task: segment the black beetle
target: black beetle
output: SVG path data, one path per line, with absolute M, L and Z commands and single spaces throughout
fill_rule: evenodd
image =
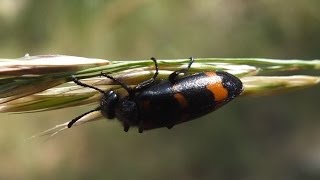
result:
M 82 117 L 94 111 L 100 111 L 105 118 L 110 119 L 117 118 L 123 125 L 125 133 L 132 126 L 138 127 L 140 133 L 146 130 L 164 127 L 171 128 L 175 125 L 184 122 L 195 119 L 213 111 L 240 95 L 243 90 L 242 81 L 233 75 L 223 71 L 215 71 L 204 72 L 186 75 L 195 59 L 191 58 L 187 68 L 176 71 L 169 75 L 167 80 L 155 81 L 159 70 L 156 58 L 150 58 L 154 61 L 155 67 L 155 72 L 152 78 L 143 82 L 132 88 L 126 84 L 110 75 L 105 73 L 100 74 L 116 82 L 120 85 L 128 92 L 128 96 L 122 97 L 116 92 L 112 90 L 104 91 L 93 86 L 82 83 L 73 75 L 73 81 L 78 85 L 94 89 L 102 93 L 102 97 L 98 107 L 75 118 L 68 123 L 68 129 L 78 120 Z M 179 74 L 185 75 L 179 78 Z

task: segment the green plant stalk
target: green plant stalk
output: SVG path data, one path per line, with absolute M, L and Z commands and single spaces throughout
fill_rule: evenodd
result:
M 0 112 L 17 112 L 50 110 L 55 109 L 94 103 L 98 102 L 100 97 L 98 92 L 82 88 L 71 83 L 71 75 L 73 74 L 90 84 L 96 85 L 106 90 L 117 87 L 113 81 L 105 78 L 96 78 L 102 72 L 113 73 L 116 77 L 130 85 L 135 85 L 151 77 L 154 71 L 154 63 L 150 60 L 122 61 L 113 61 L 98 59 L 58 55 L 50 55 L 48 56 L 27 56 L 23 58 L 15 59 L 0 59 Z M 311 86 L 319 83 L 319 77 L 307 76 L 289 76 L 279 77 L 265 76 L 261 77 L 255 76 L 262 72 L 278 72 L 283 71 L 292 73 L 296 70 L 318 70 L 320 67 L 320 60 L 283 60 L 252 58 L 196 58 L 194 63 L 190 69 L 190 73 L 205 71 L 218 70 L 227 71 L 241 78 L 244 84 L 245 90 L 243 95 L 254 95 L 252 96 L 268 95 L 288 90 Z M 190 59 L 181 59 L 163 60 L 159 59 L 158 62 L 160 71 L 159 78 L 165 79 L 172 71 L 186 67 Z
M 17 59 L 0 59 L 0 112 L 21 112 L 40 111 L 56 109 L 82 105 L 98 103 L 101 95 L 97 92 L 91 89 L 80 87 L 71 82 L 73 74 L 86 83 L 91 84 L 105 90 L 114 89 L 125 95 L 124 91 L 114 82 L 109 79 L 99 77 L 100 72 L 110 73 L 124 82 L 133 86 L 151 77 L 154 72 L 154 63 L 150 60 L 122 61 L 114 61 L 99 59 L 57 55 L 51 55 L 47 56 L 27 56 Z M 292 90 L 317 85 L 320 80 L 319 76 L 301 75 L 296 74 L 297 70 L 314 71 L 318 72 L 320 68 L 320 60 L 286 60 L 251 58 L 197 58 L 188 73 L 193 73 L 205 71 L 213 71 L 220 70 L 229 72 L 241 78 L 244 85 L 244 91 L 241 96 L 254 96 L 271 95 L 285 92 Z M 178 69 L 186 67 L 190 59 L 169 59 L 165 60 L 159 59 L 159 79 L 166 79 L 169 74 Z M 98 111 L 83 117 L 76 122 L 75 126 L 100 119 L 101 115 Z M 38 135 L 54 135 L 68 128 L 65 122 Z M 261 76 L 259 74 L 285 72 L 292 75 L 284 76 Z

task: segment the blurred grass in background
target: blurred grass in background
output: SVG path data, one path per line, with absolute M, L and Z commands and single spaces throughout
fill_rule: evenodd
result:
M 72 178 L 83 179 L 95 178 L 114 179 L 276 179 L 320 179 L 320 136 L 319 87 L 274 96 L 254 98 L 240 98 L 221 109 L 198 120 L 177 126 L 170 130 L 164 128 L 139 134 L 134 130 L 124 134 L 120 123 L 101 121 L 67 131 L 44 143 L 35 142 L 22 142 L 26 138 L 44 129 L 69 120 L 93 107 L 87 106 L 39 113 L 17 114 L 0 114 L 0 178 L 13 179 L 68 179 Z M 0 0 L 0 58 L 11 58 L 20 57 L 27 53 L 31 55 L 44 54 L 63 54 L 117 60 L 147 59 L 152 56 L 164 59 L 168 58 L 207 57 L 255 57 L 268 58 L 319 59 L 320 27 L 320 2 L 315 0 L 305 1 L 280 1 L 260 0 L 256 1 L 216 0 L 188 1 L 124 0 L 71 0 L 67 1 L 7 0 Z

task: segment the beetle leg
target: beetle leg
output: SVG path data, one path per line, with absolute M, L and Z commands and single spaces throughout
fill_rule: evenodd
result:
M 154 63 L 155 67 L 155 71 L 156 70 L 152 78 L 143 82 L 140 83 L 134 88 L 135 92 L 140 91 L 150 86 L 154 83 L 157 76 L 158 76 L 158 72 L 159 70 L 156 58 L 152 57 L 151 58 L 151 59 Z
M 140 121 L 138 128 L 139 133 L 143 133 L 143 121 Z
M 125 133 L 126 131 L 127 133 L 130 127 L 131 126 L 125 123 L 123 125 Z
M 192 57 L 188 58 L 190 59 L 189 63 L 187 67 L 187 68 L 175 71 L 169 75 L 169 78 L 168 78 L 171 83 L 174 83 L 179 74 L 183 74 L 181 73 L 186 74 L 188 72 L 191 66 L 194 61 L 194 58 Z
M 170 129 L 175 125 L 173 124 L 168 124 L 166 127 L 169 129 Z

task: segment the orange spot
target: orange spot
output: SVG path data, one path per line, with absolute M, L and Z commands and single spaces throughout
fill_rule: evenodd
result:
M 180 105 L 184 108 L 188 107 L 188 103 L 184 96 L 180 93 L 176 93 L 175 95 L 174 93 L 174 98 L 178 101 Z
M 214 76 L 218 76 L 217 75 L 215 72 L 211 71 L 207 72 L 205 72 L 206 75 L 210 77 Z
M 227 98 L 228 97 L 228 93 L 227 89 L 225 89 L 221 83 L 222 82 L 216 82 L 218 83 L 214 83 L 207 85 L 207 87 L 206 88 L 211 91 L 214 96 L 216 102 L 217 101 L 221 101 Z

